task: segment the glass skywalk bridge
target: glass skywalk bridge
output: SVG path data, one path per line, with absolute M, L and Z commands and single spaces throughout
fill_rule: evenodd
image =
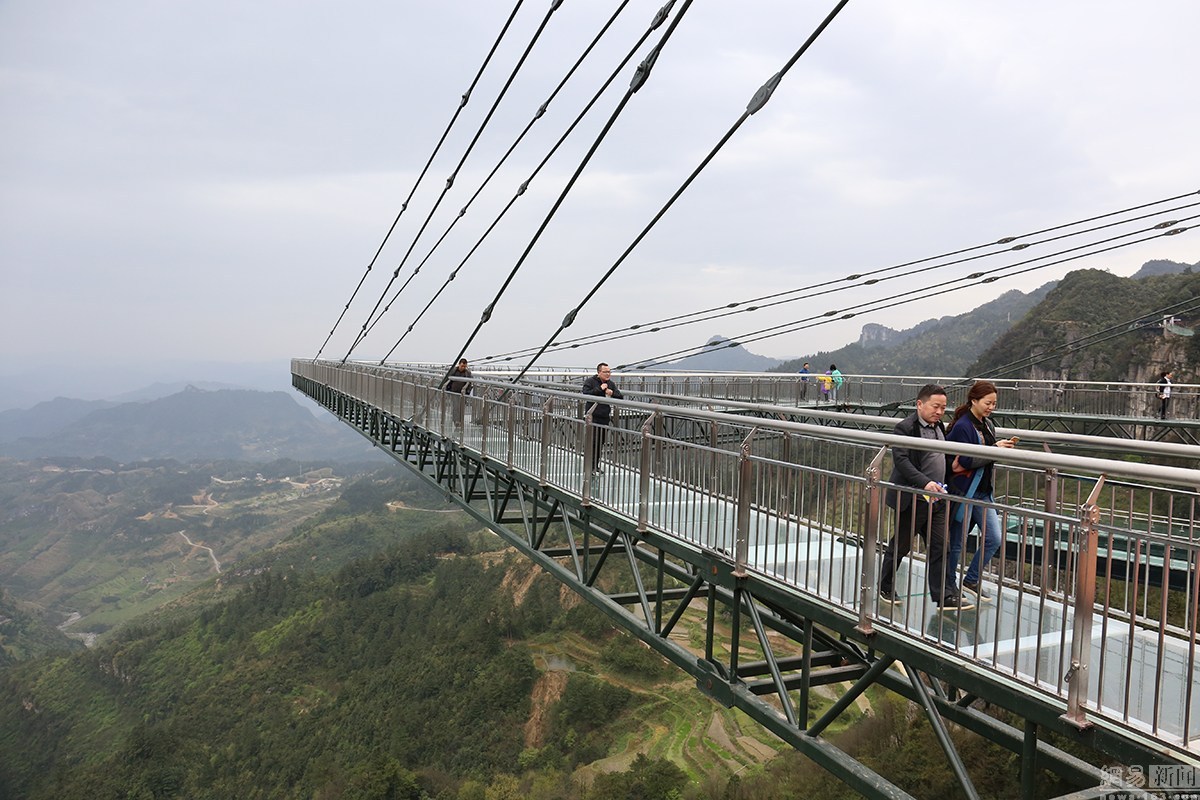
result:
M 706 580 L 710 607 L 719 591 L 732 591 L 736 635 L 741 585 L 746 585 L 799 641 L 827 628 L 850 645 L 842 660 L 861 656 L 863 669 L 845 679 L 897 681 L 887 666 L 897 660 L 930 676 L 945 675 L 960 695 L 925 697 L 945 715 L 965 696 L 1030 704 L 1026 716 L 1124 758 L 1200 764 L 1200 698 L 1197 691 L 1198 550 L 1196 470 L 1007 450 L 998 471 L 1008 542 L 988 568 L 993 598 L 973 610 L 942 612 L 928 600 L 920 548 L 897 575 L 902 603 L 879 605 L 874 592 L 880 548 L 891 534 L 892 516 L 878 502 L 886 485 L 888 446 L 914 443 L 885 433 L 767 420 L 651 403 L 615 402 L 616 418 L 598 454 L 587 402 L 573 393 L 479 380 L 466 400 L 438 390 L 440 372 L 295 360 L 295 385 L 411 466 L 433 476 L 466 504 L 484 502 L 499 521 L 500 495 L 527 497 L 541 491 L 551 511 L 539 522 L 537 505 L 522 510 L 528 542 L 536 548 L 553 520 L 567 529 L 566 545 L 550 551 L 585 587 L 610 549 L 646 560 L 645 543 L 657 544 L 659 562 L 675 557 L 686 564 L 649 591 L 631 574 L 650 635 L 634 632 L 655 647 Z M 714 697 L 734 704 L 741 686 L 766 694 L 774 683 L 774 708 L 785 738 L 801 747 L 828 722 L 810 721 L 797 659 L 768 653 L 752 667 L 738 662 L 739 645 L 713 673 L 732 687 L 727 694 L 707 680 Z M 717 658 L 711 640 L 693 672 L 703 673 Z M 916 680 L 911 690 L 919 700 L 929 690 Z M 669 623 L 662 623 L 676 597 L 681 601 Z M 604 546 L 588 544 L 589 524 Z M 745 610 L 758 629 L 757 611 L 748 603 Z M 583 468 L 595 457 L 602 473 Z M 571 527 L 586 531 L 580 543 Z M 772 681 L 752 680 L 770 671 Z

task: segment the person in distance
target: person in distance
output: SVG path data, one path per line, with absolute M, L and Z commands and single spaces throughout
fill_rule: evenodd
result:
M 585 414 L 591 413 L 593 425 L 592 436 L 592 463 L 585 466 L 597 475 L 603 473 L 599 467 L 601 450 L 606 440 L 608 427 L 610 423 L 611 405 L 602 402 L 594 401 L 586 405 Z M 582 389 L 583 394 L 604 398 L 622 399 L 622 395 L 611 375 L 611 370 L 608 364 L 602 362 L 596 366 L 596 373 L 585 380 Z

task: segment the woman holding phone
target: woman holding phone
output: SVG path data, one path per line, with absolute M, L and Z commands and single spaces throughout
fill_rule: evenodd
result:
M 993 460 L 960 455 L 953 458 L 950 467 L 949 489 L 954 494 L 975 502 L 954 504 L 951 514 L 948 554 L 950 563 L 957 566 L 966 536 L 975 525 L 980 529 L 980 544 L 962 580 L 962 587 L 974 593 L 982 601 L 992 595 L 980 585 L 983 569 L 1002 544 L 1003 533 L 996 509 L 980 504 L 993 502 Z M 952 424 L 946 437 L 947 441 L 977 445 L 1010 448 L 1015 446 L 1016 438 L 998 440 L 990 417 L 997 404 L 998 391 L 991 381 L 976 381 L 970 389 L 965 403 L 956 408 Z

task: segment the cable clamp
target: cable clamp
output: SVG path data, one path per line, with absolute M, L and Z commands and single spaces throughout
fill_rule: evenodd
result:
M 647 79 L 656 61 L 659 54 L 659 49 L 657 46 L 638 66 L 630 83 L 630 91 L 637 92 Z
M 747 106 L 747 112 L 752 115 L 762 108 L 770 99 L 774 91 L 782 80 L 782 73 L 776 73 L 774 76 L 759 88 Z

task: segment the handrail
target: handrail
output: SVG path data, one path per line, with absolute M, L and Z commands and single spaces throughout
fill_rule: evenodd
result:
M 1098 458 L 964 445 L 878 432 L 609 397 L 614 422 L 595 440 L 582 392 L 511 384 L 476 376 L 470 402 L 471 424 L 457 431 L 435 374 L 383 367 L 294 360 L 297 386 L 315 395 L 328 387 L 331 408 L 344 408 L 351 399 L 369 404 L 399 425 L 418 426 L 458 448 L 473 450 L 498 465 L 628 521 L 629 530 L 668 537 L 730 563 L 736 574 L 763 576 L 822 602 L 868 631 L 882 626 L 923 646 L 932 643 L 963 663 L 1060 698 L 1079 725 L 1099 716 L 1189 749 L 1200 737 L 1190 714 L 1200 632 L 1194 575 L 1200 562 L 1199 470 Z M 881 543 L 896 523 L 877 503 L 882 490 L 907 492 L 923 503 L 919 491 L 884 482 L 881 455 L 892 447 L 981 456 L 995 461 L 1000 502 L 952 501 L 992 509 L 1001 517 L 1005 543 L 987 574 L 999 591 L 994 614 L 948 618 L 928 611 L 921 559 L 908 563 L 903 612 L 887 614 L 873 605 L 875 559 L 862 535 Z M 592 476 L 584 456 L 604 460 L 604 471 Z M 1152 697 L 1133 684 L 1142 678 L 1153 683 Z M 1147 482 L 1113 487 L 1118 476 Z M 1185 603 L 1168 605 L 1170 592 L 1182 593 Z M 1158 684 L 1175 686 L 1164 704 Z M 1089 668 L 1092 678 L 1062 683 Z M 864 526 L 863 507 L 874 511 Z

